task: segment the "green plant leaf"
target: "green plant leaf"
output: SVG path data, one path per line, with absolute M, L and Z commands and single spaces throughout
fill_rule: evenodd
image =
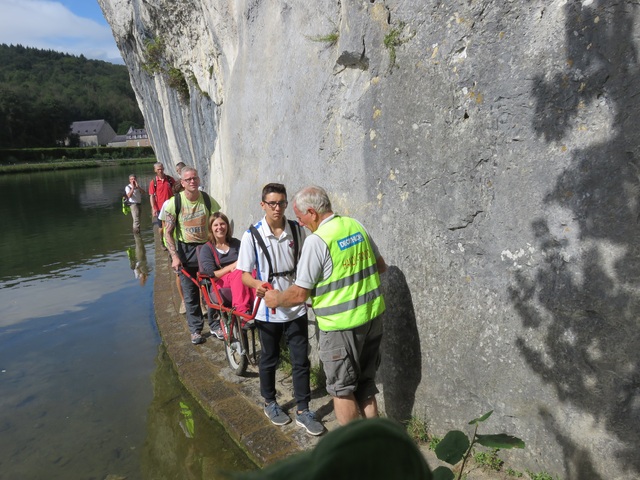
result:
M 520 439 L 514 436 L 509 435 L 505 434 L 497 434 L 493 435 L 476 435 L 477 443 L 487 447 L 500 449 L 523 448 L 525 447 L 525 443 Z
M 454 478 L 454 474 L 449 468 L 442 466 L 441 466 L 432 471 L 432 480 L 453 480 Z
M 462 459 L 470 444 L 466 435 L 460 431 L 455 430 L 453 431 L 449 431 L 445 436 L 438 444 L 435 449 L 435 451 L 437 458 L 450 464 L 454 465 Z
M 491 410 L 480 417 L 473 420 L 469 422 L 469 425 L 476 424 L 484 421 L 490 417 L 492 415 L 493 411 L 494 410 Z

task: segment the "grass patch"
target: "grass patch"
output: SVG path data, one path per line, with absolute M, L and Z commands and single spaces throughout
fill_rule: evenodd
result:
M 152 39 L 146 39 L 144 42 L 144 47 L 145 49 L 144 56 L 146 60 L 142 65 L 143 70 L 150 75 L 158 73 L 162 71 L 163 67 L 165 49 L 165 45 L 163 39 L 156 37 Z
M 325 35 L 315 36 L 308 36 L 307 38 L 313 42 L 326 43 L 330 45 L 334 45 L 339 40 L 339 34 L 337 30 L 334 31 Z
M 321 365 L 312 365 L 310 369 L 310 385 L 313 390 L 322 389 L 326 388 L 326 377 L 323 369 Z M 288 376 L 292 375 L 292 367 L 289 350 L 283 340 L 280 346 L 280 360 L 278 368 L 286 375 Z
M 67 170 L 72 169 L 91 168 L 95 168 L 113 166 L 121 166 L 143 164 L 151 164 L 157 162 L 154 156 L 149 158 L 125 159 L 114 160 L 108 159 L 74 160 L 76 161 L 56 161 L 32 163 L 26 163 L 11 165 L 6 165 L 0 166 L 0 174 L 27 173 L 46 171 Z
M 390 58 L 389 67 L 388 71 L 392 70 L 396 63 L 396 48 L 402 45 L 408 41 L 413 35 L 409 37 L 404 37 L 403 32 L 406 26 L 406 23 L 401 21 L 397 26 L 392 28 L 389 32 L 384 38 L 383 43 L 386 49 L 388 50 Z
M 407 432 L 416 442 L 421 443 L 427 443 L 430 439 L 428 432 L 428 423 L 414 416 L 412 416 L 406 423 Z
M 321 365 L 312 366 L 312 364 L 310 374 L 310 382 L 312 390 L 326 389 L 326 377 L 323 369 Z
M 434 435 L 432 435 L 429 440 L 428 448 L 432 451 L 434 451 L 438 444 L 441 442 L 442 438 Z
M 560 480 L 559 477 L 555 477 L 551 475 L 546 472 L 541 472 L 535 473 L 529 470 L 526 470 L 526 472 L 529 476 L 531 480 Z
M 189 87 L 184 75 L 181 70 L 175 67 L 170 67 L 167 72 L 168 78 L 168 85 L 177 92 L 184 101 L 188 101 L 190 97 Z
M 473 457 L 476 463 L 488 469 L 495 471 L 500 471 L 504 463 L 502 459 L 500 459 L 498 455 L 499 449 L 493 449 L 487 453 L 486 451 L 476 452 Z

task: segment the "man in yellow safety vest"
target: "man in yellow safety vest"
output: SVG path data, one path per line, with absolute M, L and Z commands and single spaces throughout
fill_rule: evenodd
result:
M 265 299 L 267 307 L 289 307 L 304 303 L 310 296 L 319 331 L 319 353 L 327 380 L 327 391 L 332 396 L 337 420 L 342 425 L 360 417 L 371 418 L 378 416 L 375 376 L 380 360 L 380 345 L 382 337 L 381 315 L 385 309 L 384 299 L 381 292 L 379 274 L 387 270 L 387 266 L 377 247 L 363 226 L 354 219 L 334 214 L 329 197 L 322 187 L 310 186 L 300 190 L 293 198 L 293 209 L 300 224 L 314 232 L 306 240 L 303 246 L 294 284 L 283 292 L 275 290 L 266 292 Z

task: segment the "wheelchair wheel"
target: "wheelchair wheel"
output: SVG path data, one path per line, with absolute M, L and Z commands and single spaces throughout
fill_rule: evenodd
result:
M 240 323 L 238 317 L 233 316 L 231 320 L 225 341 L 225 347 L 228 363 L 235 374 L 241 376 L 246 372 L 248 364 L 247 351 L 247 333 L 240 328 Z

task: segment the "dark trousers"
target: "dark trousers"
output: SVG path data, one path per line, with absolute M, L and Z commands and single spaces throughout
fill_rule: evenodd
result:
M 199 287 L 189 278 L 180 271 L 179 276 L 184 298 L 187 322 L 189 327 L 190 333 L 201 333 L 204 323 L 200 302 L 200 294 Z M 185 269 L 194 279 L 197 278 L 197 268 L 184 267 Z
M 311 396 L 310 391 L 310 362 L 308 356 L 308 319 L 306 314 L 294 320 L 283 323 L 275 323 L 256 321 L 261 343 L 261 355 L 259 365 L 259 373 L 261 394 L 267 404 L 276 400 L 276 388 L 275 384 L 276 370 L 280 355 L 280 342 L 283 334 L 286 340 L 289 349 L 292 366 L 292 376 L 294 395 L 298 410 L 302 411 L 308 408 Z

